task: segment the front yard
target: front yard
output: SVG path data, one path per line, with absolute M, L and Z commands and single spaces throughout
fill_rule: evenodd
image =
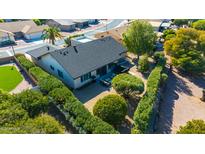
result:
M 15 68 L 17 67 L 11 66 L 4 66 L 0 67 L 0 89 L 3 89 L 4 91 L 8 91 L 8 92 L 14 89 L 23 79 L 23 78 L 19 71 Z

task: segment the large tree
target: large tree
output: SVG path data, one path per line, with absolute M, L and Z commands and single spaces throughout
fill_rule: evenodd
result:
M 181 126 L 179 130 L 176 132 L 179 134 L 205 134 L 205 122 L 202 120 L 191 120 L 193 121 L 188 121 L 185 126 Z
M 49 102 L 48 101 L 47 97 L 42 95 L 42 93 L 38 91 L 31 90 L 28 90 L 24 91 L 16 95 L 15 100 L 19 103 L 21 104 L 22 108 L 26 110 L 28 113 L 30 117 L 34 117 L 40 114 L 41 113 L 43 113 L 47 111 Z
M 132 53 L 137 54 L 139 60 L 139 56 L 146 53 L 149 54 L 153 51 L 155 42 L 156 40 L 156 35 L 154 32 L 154 30 L 151 24 L 144 20 L 138 20 L 134 21 L 123 35 L 123 41 L 129 52 L 134 52 Z
M 205 20 L 197 20 L 199 21 L 195 21 L 192 26 L 194 26 L 192 27 L 198 30 L 205 30 Z
M 178 26 L 188 25 L 188 24 L 190 21 L 190 19 L 174 19 L 173 23 Z
M 43 30 L 42 38 L 43 40 L 47 40 L 54 45 L 56 40 L 56 39 L 61 38 L 62 38 L 62 34 L 61 36 L 60 31 L 58 28 L 54 27 L 49 27 Z
M 166 53 L 170 55 L 172 64 L 176 67 L 187 72 L 195 74 L 200 74 L 205 72 L 205 60 L 203 56 L 202 55 L 204 48 L 204 42 L 202 38 L 201 37 L 201 33 L 198 31 L 194 29 L 190 28 L 182 28 L 178 30 L 175 37 L 165 42 L 164 46 Z

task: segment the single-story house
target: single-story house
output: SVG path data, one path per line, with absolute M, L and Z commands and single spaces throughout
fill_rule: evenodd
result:
M 103 38 L 109 36 L 113 37 L 114 39 L 120 43 L 122 43 L 122 39 L 123 39 L 122 35 L 127 29 L 129 25 L 125 25 L 125 26 L 118 27 L 107 31 L 95 34 L 95 37 L 98 38 Z
M 107 37 L 95 40 L 85 43 L 79 44 L 75 46 L 71 46 L 66 48 L 58 49 L 51 48 L 47 46 L 40 48 L 27 52 L 27 56 L 30 55 L 30 58 L 38 65 L 51 74 L 52 74 L 61 80 L 70 87 L 75 88 L 73 89 L 79 88 L 88 83 L 105 75 L 113 70 L 115 65 L 120 61 L 125 58 L 126 50 L 121 44 L 111 37 Z
M 5 31 L 7 31 L 14 34 L 14 38 L 17 39 L 21 38 L 28 39 L 28 40 L 33 39 L 40 38 L 42 34 L 42 31 L 47 27 L 49 26 L 45 25 L 39 26 L 35 24 L 36 23 L 31 20 L 24 20 L 26 21 L 22 21 L 8 22 L 0 23 L 0 30 Z
M 44 29 L 48 27 L 47 25 L 36 26 L 34 27 L 27 25 L 22 29 L 22 32 L 24 36 L 24 38 L 28 40 L 37 39 L 41 38 L 42 34 Z
M 47 25 L 57 27 L 62 31 L 68 32 L 70 31 L 74 31 L 76 27 L 76 23 L 72 22 L 74 21 L 70 19 L 50 19 L 47 21 Z
M 76 27 L 81 28 L 85 28 L 89 26 L 89 20 L 87 19 L 72 19 L 75 24 L 76 22 Z
M 9 45 L 10 44 L 14 44 L 15 43 L 14 34 L 10 32 L 6 31 L 0 30 L 0 46 Z
M 96 38 L 104 38 L 102 37 L 112 36 L 114 39 L 120 43 L 122 43 L 123 36 L 122 36 L 124 32 L 127 32 L 125 31 L 129 28 L 130 24 L 126 24 L 128 25 L 121 26 L 107 31 L 98 33 L 96 34 L 95 35 Z M 154 30 L 154 31 L 158 32 L 160 26 L 162 21 L 161 19 L 153 19 L 149 20 L 145 20 L 147 21 L 153 26 Z M 131 23 L 135 20 L 132 20 L 128 23 Z

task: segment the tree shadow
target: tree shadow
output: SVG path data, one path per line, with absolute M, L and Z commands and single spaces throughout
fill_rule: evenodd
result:
M 179 74 L 184 77 L 185 77 L 191 82 L 199 87 L 203 89 L 205 88 L 205 75 L 192 75 L 184 72 Z
M 162 96 L 160 103 L 159 110 L 159 117 L 158 117 L 156 133 L 163 134 L 171 133 L 172 129 L 171 131 L 173 120 L 173 116 L 174 108 L 176 101 L 177 100 L 179 99 L 179 95 L 180 93 L 184 93 L 188 95 L 192 95 L 192 92 L 186 84 L 186 82 L 182 79 L 176 76 L 176 74 L 170 72 L 166 87 L 163 91 Z

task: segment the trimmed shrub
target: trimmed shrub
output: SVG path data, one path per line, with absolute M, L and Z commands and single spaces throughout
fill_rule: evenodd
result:
M 125 100 L 121 96 L 112 94 L 107 96 L 106 95 L 103 99 L 99 99 L 95 105 L 93 109 L 93 114 L 98 117 L 102 119 L 104 121 L 108 122 L 110 124 L 115 126 L 119 124 L 125 119 L 125 115 L 127 114 L 127 104 Z
M 138 93 L 136 94 L 141 94 L 144 90 L 144 84 L 142 80 L 141 79 L 129 74 L 127 74 L 123 73 L 125 74 L 120 74 L 113 78 L 112 83 L 113 88 L 120 94 L 125 96 L 126 97 L 130 96 L 133 92 Z
M 41 91 L 46 92 L 44 93 L 49 93 L 51 91 L 56 88 L 59 88 L 64 86 L 62 82 L 54 77 L 50 75 L 49 76 L 42 78 L 39 80 L 39 84 Z
M 41 92 L 36 91 L 32 90 L 27 90 L 25 91 L 24 91 L 16 95 L 15 98 L 16 101 L 21 104 L 22 108 L 26 110 L 29 114 L 30 117 L 34 117 L 40 114 L 41 113 L 43 113 L 47 111 L 48 109 L 48 105 L 49 103 L 47 97 L 43 96 Z
M 139 103 L 137 108 L 134 114 L 134 118 L 135 126 L 133 129 L 133 132 L 148 133 L 148 132 L 150 125 L 151 120 L 153 115 L 153 108 L 155 104 L 157 97 L 157 95 L 161 78 L 161 74 L 163 67 L 164 66 L 158 65 L 157 65 L 150 74 L 147 81 L 147 89 L 146 93 L 142 98 Z
M 41 69 L 42 68 L 36 67 L 31 67 L 33 68 L 29 69 L 29 73 L 38 81 L 44 78 L 49 76 L 50 75 Z
M 50 92 L 49 96 L 50 95 L 54 96 L 54 98 L 52 98 L 60 111 L 64 114 L 66 118 L 72 125 L 74 127 L 79 131 L 79 133 L 108 134 L 118 134 L 119 132 L 115 130 L 112 126 L 100 119 L 92 115 L 84 106 L 73 94 L 69 89 L 65 87 L 61 81 L 50 75 L 38 67 L 34 67 L 29 71 L 39 82 L 40 89 L 48 93 Z M 63 91 L 66 96 L 62 98 L 59 97 L 61 97 L 58 91 L 61 92 Z
M 142 55 L 144 56 L 141 56 L 138 62 L 138 68 L 140 72 L 144 73 L 148 71 L 149 69 L 149 65 L 148 56 L 146 55 Z
M 29 69 L 35 66 L 32 62 L 25 58 L 27 57 L 24 56 L 21 56 L 17 57 L 18 60 L 23 67 L 28 71 L 29 71 Z
M 61 104 L 60 105 L 65 103 L 67 99 L 73 95 L 71 91 L 67 90 L 67 88 L 65 87 L 61 87 L 63 88 L 57 88 L 53 89 L 50 93 L 49 91 L 49 96 L 52 97 L 52 98 L 57 104 Z
M 177 130 L 177 134 L 205 134 L 205 122 L 202 120 L 191 120 L 193 121 L 188 121 L 185 126 L 180 126 L 180 128 L 178 132 Z
M 79 130 L 84 130 L 81 132 L 85 133 L 100 134 L 116 134 L 118 133 L 112 126 L 98 118 L 91 115 L 91 114 L 82 104 L 78 99 L 77 100 L 73 94 L 72 96 L 68 97 L 62 108 L 60 108 L 61 112 L 65 113 L 66 117 L 66 119 L 70 121 L 75 128 Z

